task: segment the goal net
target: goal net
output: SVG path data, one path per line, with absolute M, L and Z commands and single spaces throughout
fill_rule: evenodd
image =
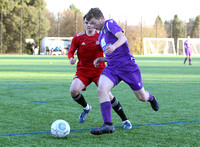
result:
M 190 38 L 190 40 L 192 45 L 191 49 L 192 47 L 192 56 L 200 56 L 200 38 Z M 184 42 L 188 39 L 186 38 L 178 38 L 177 41 L 177 55 L 185 55 L 185 51 Z
M 176 53 L 174 43 L 174 39 L 172 38 L 143 38 L 144 50 L 144 55 L 176 55 Z

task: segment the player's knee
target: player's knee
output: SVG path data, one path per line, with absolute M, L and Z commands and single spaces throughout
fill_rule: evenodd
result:
M 100 95 L 106 92 L 104 89 L 105 88 L 99 87 L 97 89 L 98 94 Z
M 80 90 L 76 88 L 72 88 L 71 90 L 70 88 L 70 93 L 72 97 L 73 97 L 77 96 L 80 92 Z

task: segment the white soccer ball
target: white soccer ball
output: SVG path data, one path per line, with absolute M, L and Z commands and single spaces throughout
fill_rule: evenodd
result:
M 64 120 L 57 120 L 53 122 L 51 126 L 51 131 L 52 135 L 56 138 L 64 138 L 69 135 L 70 131 L 70 125 Z

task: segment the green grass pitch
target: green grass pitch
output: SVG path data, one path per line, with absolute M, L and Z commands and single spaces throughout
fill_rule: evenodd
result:
M 42 146 L 47 147 L 64 146 L 93 146 L 102 147 L 109 146 L 163 146 L 200 146 L 200 57 L 193 57 L 191 66 L 187 63 L 183 65 L 184 56 L 164 57 L 158 56 L 136 56 L 136 62 L 140 67 L 143 79 L 145 89 L 151 92 L 158 100 L 161 109 L 157 112 L 153 111 L 148 102 L 145 103 L 138 100 L 128 86 L 122 82 L 111 91 L 121 103 L 128 118 L 134 126 L 131 130 L 122 130 L 122 120 L 112 111 L 113 124 L 117 127 L 114 133 L 96 136 L 90 134 L 91 128 L 96 128 L 103 124 L 98 97 L 95 84 L 91 84 L 83 94 L 88 102 L 92 105 L 92 111 L 88 114 L 87 121 L 82 124 L 78 123 L 78 118 L 83 109 L 71 99 L 69 89 L 72 80 L 76 70 L 75 66 L 69 65 L 69 61 L 66 56 L 0 56 L 0 146 L 4 147 L 7 146 L 28 146 L 35 147 Z M 70 125 L 72 130 L 67 138 L 63 139 L 56 139 L 49 133 L 52 122 L 58 119 L 65 119 Z

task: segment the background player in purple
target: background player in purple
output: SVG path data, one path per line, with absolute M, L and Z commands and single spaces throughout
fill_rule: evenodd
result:
M 190 40 L 190 36 L 188 36 L 188 39 L 184 42 L 185 50 L 186 57 L 184 61 L 184 65 L 189 57 L 189 65 L 191 65 L 191 47 L 192 45 Z
M 104 123 L 101 127 L 97 129 L 93 129 L 91 132 L 92 134 L 97 135 L 107 133 L 113 133 L 115 129 L 112 122 L 111 113 L 111 103 L 108 94 L 110 90 L 114 87 L 121 81 L 123 81 L 129 85 L 138 99 L 144 102 L 149 101 L 152 107 L 156 112 L 159 109 L 158 102 L 150 92 L 144 90 L 142 79 L 139 67 L 135 62 L 134 56 L 130 54 L 126 36 L 124 35 L 123 31 L 119 26 L 113 19 L 105 20 L 103 14 L 99 8 L 91 8 L 89 12 L 85 15 L 88 22 L 94 25 L 96 29 L 101 30 L 99 34 L 99 38 L 100 44 L 106 56 L 106 57 L 97 58 L 94 62 L 94 64 L 96 67 L 102 62 L 107 62 L 107 67 L 103 71 L 99 79 L 98 89 L 97 89 L 99 97 L 101 109 L 102 116 L 104 121 Z

